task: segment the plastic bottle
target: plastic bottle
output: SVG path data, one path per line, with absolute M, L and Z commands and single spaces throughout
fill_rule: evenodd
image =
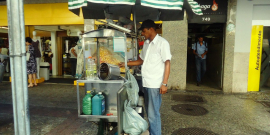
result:
M 93 73 L 93 78 L 96 79 L 97 77 L 97 69 L 95 61 L 95 59 L 92 59 L 92 63 Z
M 105 114 L 105 99 L 103 95 L 102 96 L 102 92 L 99 92 L 98 94 L 93 97 L 92 102 L 92 115 L 101 115 Z
M 83 105 L 82 110 L 85 115 L 91 115 L 92 111 L 92 104 L 91 97 L 92 99 L 91 91 L 87 91 L 87 93 L 83 99 L 83 104 L 82 102 Z
M 94 71 L 92 57 L 91 56 L 87 58 L 87 62 L 86 66 L 87 64 L 86 69 L 86 76 L 88 80 L 90 80 L 94 79 Z

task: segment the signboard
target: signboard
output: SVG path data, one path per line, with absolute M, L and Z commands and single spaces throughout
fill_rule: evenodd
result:
M 189 23 L 225 23 L 227 19 L 227 9 L 228 1 L 226 0 L 195 0 L 200 6 L 202 10 L 203 14 L 204 15 L 197 15 L 189 13 L 188 14 L 188 19 Z
M 248 82 L 248 91 L 259 91 L 260 86 L 260 82 L 261 64 L 262 49 L 263 33 L 263 25 L 254 25 L 252 28 L 251 41 L 250 54 L 249 61 L 249 65 Z

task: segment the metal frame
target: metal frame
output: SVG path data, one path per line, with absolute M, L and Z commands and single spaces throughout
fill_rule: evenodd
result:
M 125 85 L 126 79 L 124 78 L 121 80 L 105 80 L 107 81 L 101 80 L 77 80 L 77 95 L 78 113 L 78 117 L 81 118 L 86 118 L 90 121 L 98 121 L 101 119 L 105 120 L 107 122 L 118 122 L 118 134 L 122 134 L 123 130 L 123 126 L 122 123 L 123 119 L 124 101 L 128 98 Z M 85 92 L 92 87 L 96 86 L 100 88 L 108 87 L 112 89 L 108 90 L 110 91 L 104 92 L 105 96 L 105 100 L 106 99 L 110 101 L 116 99 L 116 108 L 117 106 L 116 113 L 114 110 L 113 115 L 109 116 L 103 115 L 82 115 L 81 108 L 81 104 L 79 88 L 79 83 L 85 83 Z M 125 43 L 125 54 L 127 54 L 126 38 L 127 38 L 125 33 L 116 30 L 108 29 L 99 29 L 101 30 L 96 30 L 84 33 L 83 36 L 82 42 L 83 52 L 85 52 L 85 38 L 97 38 L 97 70 L 100 66 L 100 58 L 99 49 L 100 45 L 98 39 L 101 38 L 105 38 L 110 39 L 114 37 L 124 37 Z M 105 103 L 106 109 L 106 114 L 108 113 L 112 113 L 110 109 L 108 109 L 110 104 L 111 103 Z M 128 69 L 127 66 L 127 55 L 125 55 L 125 68 Z M 85 61 L 84 63 L 84 71 L 85 69 Z M 112 96 L 114 97 L 110 99 L 109 98 L 111 97 L 108 96 Z M 85 53 L 83 53 L 84 57 L 85 59 Z M 115 91 L 116 87 L 118 89 Z M 103 91 L 101 90 L 96 90 L 99 91 Z M 115 98 L 114 95 L 115 95 L 117 96 Z

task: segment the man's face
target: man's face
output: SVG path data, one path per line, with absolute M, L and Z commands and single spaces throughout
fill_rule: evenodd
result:
M 140 35 L 145 37 L 145 39 L 149 39 L 150 37 L 151 32 L 149 28 L 144 28 L 141 33 L 142 34 Z
M 199 42 L 203 42 L 203 37 L 199 37 Z

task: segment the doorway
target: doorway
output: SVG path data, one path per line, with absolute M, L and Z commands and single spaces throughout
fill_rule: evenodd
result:
M 260 91 L 270 90 L 270 59 L 270 30 L 270 26 L 264 26 L 263 31 L 263 40 L 262 49 L 261 64 L 261 68 L 260 85 Z
M 187 58 L 187 89 L 206 90 L 213 89 L 217 89 L 221 90 L 222 89 L 223 75 L 223 64 L 224 36 L 224 32 L 225 24 L 221 23 L 209 24 L 194 24 L 190 23 L 189 25 L 188 23 L 188 37 Z M 200 86 L 196 86 L 197 81 L 196 80 L 196 72 L 195 55 L 193 54 L 192 45 L 194 45 L 194 43 L 198 42 L 198 37 L 200 36 L 204 37 L 204 41 L 207 42 L 207 46 L 208 50 L 206 62 L 206 71 L 205 75 L 202 79 L 202 84 L 201 82 Z

